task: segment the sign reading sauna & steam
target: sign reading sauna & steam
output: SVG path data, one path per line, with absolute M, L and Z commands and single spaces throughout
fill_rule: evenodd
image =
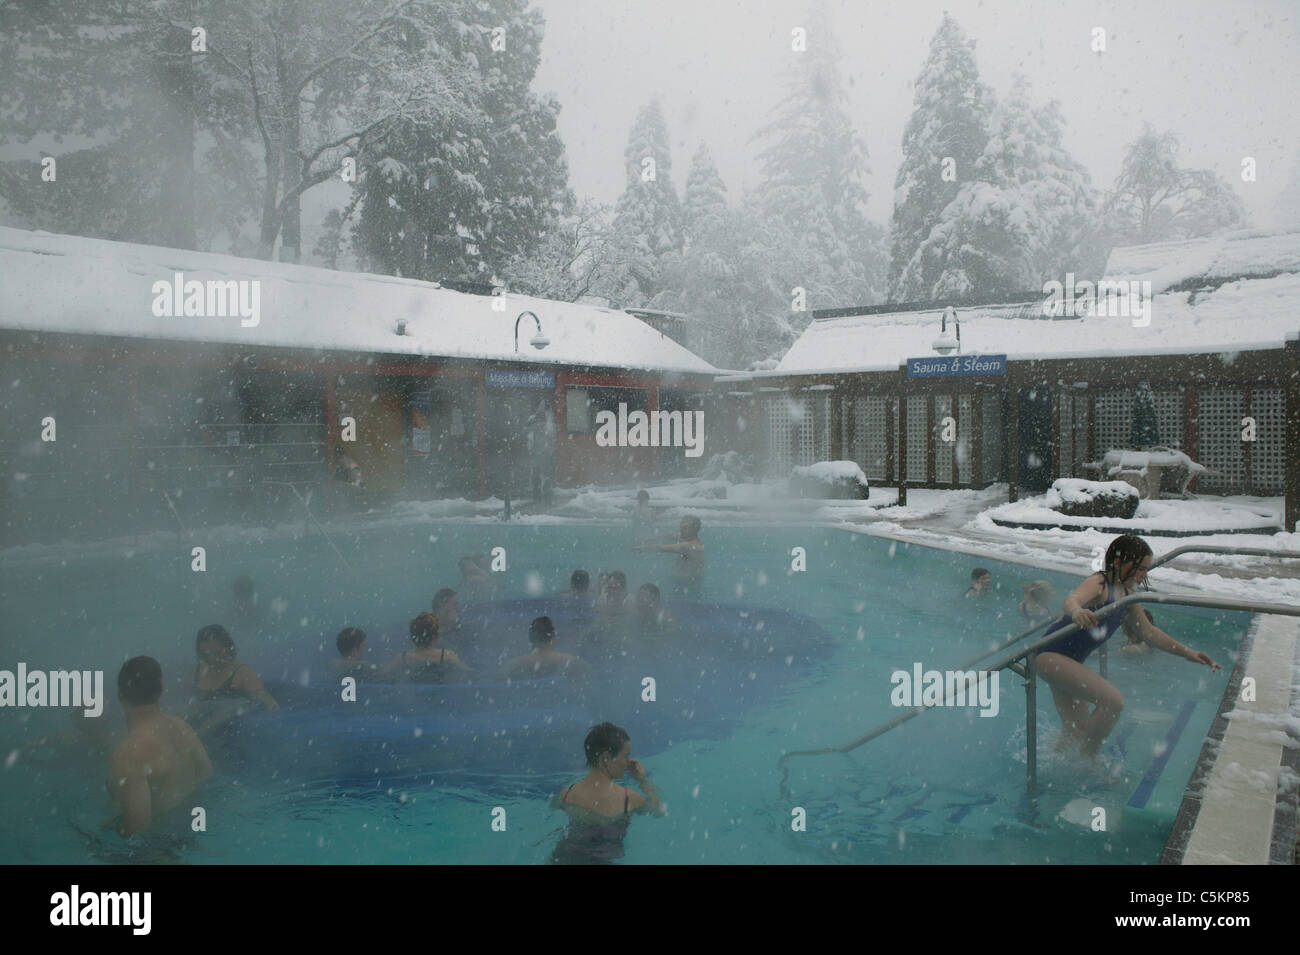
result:
M 1006 375 L 1006 354 L 1001 355 L 959 355 L 939 357 L 931 356 L 907 359 L 907 374 L 909 378 L 990 375 Z

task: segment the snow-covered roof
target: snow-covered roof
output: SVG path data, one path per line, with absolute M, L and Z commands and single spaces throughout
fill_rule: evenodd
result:
M 462 293 L 414 280 L 39 232 L 0 227 L 0 328 L 6 329 L 419 356 L 515 361 L 549 365 L 604 367 L 716 375 L 715 367 L 637 318 L 622 311 L 508 294 L 503 311 L 493 310 L 494 298 Z M 198 282 L 257 281 L 260 307 L 256 326 L 239 317 L 155 316 L 153 283 L 174 281 L 175 272 Z M 514 352 L 515 318 L 524 310 L 535 312 L 550 343 L 543 351 L 528 346 L 537 328 L 528 318 L 519 327 L 519 353 Z M 398 319 L 407 321 L 406 335 L 395 334 Z
M 1241 277 L 1300 272 L 1300 227 L 1275 231 L 1243 230 L 1199 239 L 1115 248 L 1109 255 L 1106 270 L 1106 278 L 1152 281 L 1152 292 L 1159 293 L 1175 285 L 1184 285 L 1202 278 L 1213 284 Z
M 1134 328 L 1132 317 L 1046 318 L 1040 302 L 958 309 L 962 354 L 1005 354 L 1011 359 L 1106 357 L 1277 349 L 1300 328 L 1300 231 L 1272 233 L 1240 232 L 1189 243 L 1168 243 L 1114 250 L 1109 261 L 1107 280 L 1151 281 L 1150 324 Z M 938 357 L 932 343 L 939 337 L 942 306 L 924 310 L 814 320 L 773 370 L 742 376 L 748 378 L 827 372 L 897 370 L 909 357 Z M 1189 289 L 1195 285 L 1218 285 L 1211 290 L 1168 292 L 1170 285 Z M 1190 282 L 1200 276 L 1213 280 L 1206 283 Z M 1270 277 L 1232 279 L 1247 275 Z

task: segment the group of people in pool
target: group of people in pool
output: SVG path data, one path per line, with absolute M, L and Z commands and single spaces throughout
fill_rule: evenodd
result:
M 1103 569 L 1085 578 L 1063 601 L 1062 614 L 1046 631 L 1046 636 L 1075 626 L 1035 654 L 1033 666 L 1050 688 L 1063 725 L 1057 749 L 1077 745 L 1085 756 L 1094 757 L 1123 712 L 1124 699 L 1114 685 L 1084 665 L 1090 654 L 1122 627 L 1131 627 L 1146 645 L 1217 670 L 1219 666 L 1208 654 L 1187 647 L 1157 627 L 1141 605 L 1132 605 L 1123 613 L 1098 614 L 1142 585 L 1153 560 L 1150 547 L 1139 537 L 1126 535 L 1116 538 L 1106 551 Z M 124 664 L 118 678 L 119 697 L 127 717 L 128 737 L 111 756 L 108 789 L 122 809 L 117 824 L 124 835 L 150 828 L 151 815 L 177 807 L 213 768 L 196 731 L 185 720 L 161 713 L 162 671 L 156 660 L 138 656 Z M 628 733 L 605 722 L 590 731 L 584 744 L 589 771 L 586 777 L 556 795 L 551 805 L 568 813 L 571 822 L 552 857 L 555 862 L 608 862 L 622 854 L 622 840 L 632 813 L 663 813 L 662 798 L 640 764 L 631 758 Z M 192 688 L 196 699 L 237 698 L 277 710 L 278 706 L 252 668 L 238 660 L 233 641 L 219 624 L 200 629 L 196 642 L 199 663 L 192 672 Z M 445 588 L 434 599 L 435 611 L 417 616 L 410 626 L 414 647 L 384 668 L 389 673 L 411 675 L 465 667 L 453 651 L 438 645 L 443 620 L 453 627 L 458 616 L 458 594 Z M 530 653 L 513 659 L 503 669 L 508 676 L 520 678 L 571 672 L 586 666 L 579 658 L 557 651 L 554 623 L 547 617 L 538 617 L 529 626 Z M 617 571 L 602 576 L 600 594 L 591 605 L 622 606 L 626 601 L 626 576 Z M 342 670 L 363 661 L 364 633 L 350 627 L 338 635 Z M 575 570 L 566 598 L 589 601 L 589 574 Z M 642 790 L 639 794 L 616 783 L 629 774 Z

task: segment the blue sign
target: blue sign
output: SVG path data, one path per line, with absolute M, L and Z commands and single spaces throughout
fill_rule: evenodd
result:
M 992 375 L 1006 375 L 1006 354 L 1000 355 L 963 355 L 911 358 L 907 359 L 907 374 L 909 378 Z
M 518 387 L 555 389 L 555 377 L 554 373 L 498 370 L 486 370 L 485 377 L 485 386 L 490 387 Z

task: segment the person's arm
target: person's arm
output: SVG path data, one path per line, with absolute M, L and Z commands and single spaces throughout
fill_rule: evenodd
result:
M 123 810 L 117 820 L 118 831 L 125 837 L 150 828 L 151 822 L 151 795 L 147 778 L 143 771 L 129 755 L 119 750 L 111 760 L 109 770 L 109 792 Z
M 1180 643 L 1163 631 L 1153 625 L 1145 612 L 1139 607 L 1132 607 L 1129 611 L 1129 620 L 1133 622 L 1139 634 L 1146 643 L 1165 652 L 1208 666 L 1215 670 L 1221 669 L 1207 654 L 1192 649 Z
M 644 767 L 636 760 L 630 760 L 629 767 L 629 773 L 636 782 L 644 795 L 643 801 L 638 805 L 631 808 L 636 812 L 660 816 L 664 815 L 665 809 L 660 792 L 654 783 L 650 781 Z
M 241 691 L 250 698 L 260 703 L 269 710 L 279 710 L 280 708 L 278 704 L 265 688 L 257 673 L 245 663 L 241 668 L 238 681 Z
M 1094 628 L 1099 626 L 1098 618 L 1085 605 L 1095 601 L 1104 594 L 1105 583 L 1097 573 L 1086 579 L 1067 596 L 1063 603 L 1063 610 L 1070 619 L 1082 628 Z

